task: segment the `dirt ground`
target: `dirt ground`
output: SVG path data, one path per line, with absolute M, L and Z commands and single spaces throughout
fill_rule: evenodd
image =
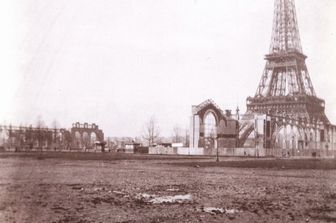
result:
M 289 160 L 267 159 L 222 158 L 220 163 L 214 164 L 214 158 L 200 158 L 152 156 L 69 154 L 0 154 L 0 222 L 191 222 L 336 222 L 336 169 L 336 160 Z

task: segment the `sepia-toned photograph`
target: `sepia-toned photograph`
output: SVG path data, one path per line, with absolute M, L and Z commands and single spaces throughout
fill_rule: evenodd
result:
M 9 223 L 154 223 L 159 222 L 254 223 L 329 223 L 336 221 L 336 0 L 50 0 L 1 0 L 0 6 L 0 222 Z

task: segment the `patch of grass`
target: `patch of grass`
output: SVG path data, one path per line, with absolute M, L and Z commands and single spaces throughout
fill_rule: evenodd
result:
M 138 154 L 115 153 L 109 152 L 103 153 L 81 152 L 55 152 L 50 151 L 46 152 L 10 152 L 0 153 L 0 158 L 9 158 L 13 157 L 24 158 L 29 158 L 41 160 L 46 159 L 53 159 L 76 160 L 107 160 L 105 161 L 114 160 L 170 160 L 193 159 L 208 159 L 208 157 L 201 156 L 195 157 L 186 156 L 170 155 L 160 155 Z
M 273 169 L 271 168 L 278 169 L 318 169 L 329 170 L 336 169 L 336 159 L 251 159 L 245 160 L 239 159 L 241 160 L 231 160 L 216 162 L 198 162 L 170 163 L 176 165 L 186 166 L 199 167 L 224 167 L 245 168 L 254 168 Z
M 221 157 L 222 161 L 218 162 L 212 161 L 214 157 L 204 156 L 191 156 L 169 155 L 130 154 L 120 153 L 112 153 L 108 152 L 104 153 L 78 152 L 50 152 L 6 152 L 4 153 L 0 152 L 0 158 L 28 158 L 40 160 L 51 159 L 74 160 L 100 160 L 108 162 L 110 161 L 127 160 L 149 160 L 174 161 L 172 162 L 167 162 L 166 164 L 195 167 L 223 167 L 246 168 L 280 169 L 316 169 L 331 170 L 336 169 L 336 159 L 325 159 L 319 158 L 303 159 L 289 158 L 291 159 L 273 158 L 250 158 L 236 157 L 232 158 L 225 157 Z

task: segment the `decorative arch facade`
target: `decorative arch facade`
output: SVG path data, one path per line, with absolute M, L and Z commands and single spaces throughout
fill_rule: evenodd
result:
M 93 148 L 96 141 L 103 142 L 104 140 L 104 136 L 103 132 L 99 127 L 99 126 L 93 123 L 93 124 L 84 123 L 84 124 L 77 122 L 72 125 L 71 132 L 71 137 L 74 139 L 72 147 L 75 148 L 84 149 L 88 149 Z
M 235 148 L 237 144 L 238 134 L 238 121 L 231 117 L 230 110 L 225 113 L 211 100 L 207 100 L 199 105 L 192 107 L 192 113 L 190 131 L 190 148 L 203 148 L 207 150 L 212 150 L 220 148 Z
M 326 157 L 335 156 L 336 144 L 336 126 L 330 125 L 326 125 L 321 122 L 315 122 L 307 120 L 298 120 L 287 118 L 274 117 L 272 120 L 272 138 L 270 150 L 270 155 L 281 156 L 287 155 L 292 156 L 317 156 Z

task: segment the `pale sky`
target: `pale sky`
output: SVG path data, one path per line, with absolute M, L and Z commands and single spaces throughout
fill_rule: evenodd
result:
M 56 119 L 62 127 L 69 128 L 73 122 L 96 122 L 104 131 L 106 136 L 139 136 L 145 123 L 151 115 L 155 115 L 163 135 L 170 136 L 175 125 L 185 128 L 189 126 L 189 118 L 191 114 L 191 106 L 211 98 L 222 108 L 235 110 L 237 104 L 244 113 L 246 97 L 254 95 L 265 65 L 264 55 L 268 53 L 271 37 L 273 14 L 273 0 L 16 0 L 1 0 L 0 5 L 0 84 L 0 123 L 19 125 L 35 124 L 39 114 L 49 126 Z M 332 123 L 336 124 L 336 43 L 335 29 L 336 25 L 336 0 L 296 0 L 296 4 L 303 51 L 308 57 L 306 62 L 317 96 L 326 100 L 326 113 Z

